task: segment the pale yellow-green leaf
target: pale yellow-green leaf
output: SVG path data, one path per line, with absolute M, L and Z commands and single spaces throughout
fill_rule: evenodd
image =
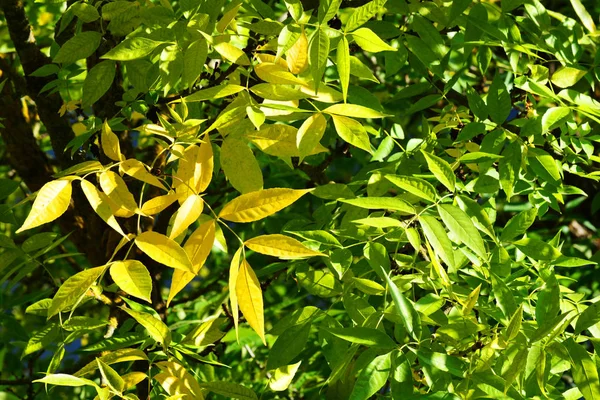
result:
M 262 254 L 278 257 L 282 259 L 294 259 L 317 256 L 324 256 L 324 254 L 313 250 L 305 246 L 299 240 L 280 234 L 272 234 L 270 235 L 263 235 L 255 237 L 246 241 L 245 245 L 252 250 Z
M 122 375 L 122 377 L 124 384 L 124 390 L 126 390 L 134 387 L 145 379 L 147 379 L 147 375 L 146 374 L 142 372 L 138 372 L 134 371 L 135 372 L 130 372 L 126 374 Z
M 592 34 L 596 34 L 596 26 L 593 18 L 587 10 L 583 4 L 581 0 L 571 0 L 571 3 L 577 15 L 581 21 L 584 27 Z
M 47 183 L 38 191 L 31 210 L 22 226 L 15 233 L 19 233 L 39 226 L 52 221 L 60 217 L 68 208 L 71 198 L 72 190 L 71 181 L 66 179 L 59 179 Z
M 114 212 L 115 216 L 128 218 L 134 215 L 137 209 L 137 205 L 135 199 L 128 189 L 126 184 L 122 178 L 116 173 L 112 171 L 105 171 L 100 174 L 99 180 L 100 186 L 109 199 L 115 204 L 117 208 Z
M 192 264 L 183 248 L 174 241 L 166 236 L 156 232 L 146 231 L 135 238 L 135 243 L 138 247 L 142 251 L 155 261 L 173 268 L 185 271 L 192 272 L 193 270 Z
M 233 7 L 224 13 L 222 17 L 218 22 L 216 27 L 219 33 L 223 33 L 235 17 L 242 3 L 237 4 L 233 3 Z
M 363 125 L 359 122 L 351 118 L 337 115 L 333 115 L 333 120 L 336 131 L 343 140 L 352 145 L 371 153 L 372 151 L 369 137 Z
M 300 158 L 301 162 L 306 156 L 314 154 L 315 149 L 319 146 L 327 125 L 327 121 L 322 113 L 315 113 L 305 120 L 298 130 L 296 137 L 296 142 Z
M 551 78 L 552 83 L 562 88 L 567 88 L 572 86 L 576 84 L 579 80 L 585 76 L 588 71 L 566 66 L 563 66 L 554 72 Z
M 431 173 L 433 173 L 436 178 L 441 183 L 452 192 L 455 192 L 456 178 L 450 164 L 443 159 L 439 157 L 424 151 L 421 151 L 426 160 L 429 169 Z
M 110 269 L 110 274 L 113 280 L 123 291 L 132 296 L 151 302 L 152 280 L 146 267 L 140 262 L 136 260 L 126 260 L 112 263 Z
M 35 383 L 42 383 L 60 386 L 78 387 L 83 386 L 91 386 L 98 387 L 98 385 L 89 379 L 81 378 L 71 375 L 59 373 L 57 374 L 49 374 L 42 378 L 32 381 Z
M 366 294 L 373 295 L 383 295 L 385 292 L 385 287 L 374 281 L 367 279 L 355 277 L 352 277 L 352 280 L 357 288 L 361 291 Z
M 177 212 L 174 218 L 173 226 L 169 235 L 170 240 L 176 238 L 188 229 L 188 227 L 198 219 L 203 210 L 204 202 L 199 195 L 192 194 L 185 200 Z
M 387 116 L 387 115 L 380 112 L 367 107 L 354 104 L 335 104 L 330 106 L 323 110 L 323 112 L 329 114 L 337 116 L 341 116 L 357 118 L 383 118 Z
M 396 51 L 396 49 L 386 43 L 380 38 L 374 32 L 367 28 L 360 28 L 351 33 L 351 34 L 356 43 L 364 50 L 368 52 L 375 53 L 383 51 Z
M 177 200 L 178 196 L 176 193 L 172 192 L 165 195 L 155 197 L 147 201 L 143 204 L 141 208 L 141 212 L 146 215 L 153 215 L 158 213 L 162 211 L 168 207 Z
M 478 299 L 481 287 L 481 284 L 470 293 L 463 305 L 462 314 L 465 316 L 469 314 L 472 311 L 476 304 Z
M 213 45 L 214 49 L 226 60 L 239 65 L 246 66 L 250 65 L 250 61 L 247 55 L 240 49 L 227 42 L 224 42 Z
M 264 335 L 264 316 L 262 292 L 259 281 L 250 265 L 246 260 L 242 260 L 239 269 L 236 284 L 236 293 L 240 311 L 244 316 L 249 324 L 262 340 L 266 346 L 266 341 Z
M 294 364 L 283 366 L 278 368 L 272 372 L 272 375 L 269 381 L 269 386 L 271 390 L 276 391 L 284 391 L 288 388 L 292 381 L 302 361 L 300 361 Z
M 191 262 L 193 266 L 193 272 L 189 272 L 180 270 L 175 270 L 171 281 L 171 285 L 167 301 L 167 307 L 172 300 L 198 273 L 204 264 L 212 248 L 215 238 L 215 221 L 211 219 L 202 224 L 190 235 L 183 248 Z
M 143 351 L 139 349 L 128 348 L 124 348 L 113 351 L 107 353 L 100 357 L 99 358 L 105 363 L 109 365 L 116 363 L 131 361 L 144 360 L 148 360 L 147 356 Z M 96 361 L 91 361 L 73 375 L 77 376 L 81 376 L 86 375 L 95 371 L 98 367 Z
M 56 293 L 48 310 L 48 319 L 60 312 L 69 308 L 78 303 L 88 290 L 105 270 L 108 266 L 99 266 L 101 267 L 90 268 L 80 272 L 70 277 L 61 285 Z
M 239 139 L 231 137 L 227 137 L 224 141 L 221 150 L 221 165 L 225 174 L 234 188 L 242 193 L 247 193 L 262 189 L 263 185 L 263 178 L 261 169 L 252 151 L 246 143 Z
M 98 358 L 96 358 L 97 364 L 104 382 L 106 382 L 111 389 L 119 394 L 123 391 L 125 383 L 119 374 L 111 367 Z
M 230 265 L 228 284 L 230 299 L 231 312 L 234 322 L 236 332 L 236 336 L 239 340 L 238 324 L 239 326 L 239 307 L 238 298 L 236 293 L 237 287 L 237 280 L 238 278 L 240 265 L 242 258 L 243 247 L 240 247 L 236 252 L 232 258 Z
M 186 103 L 206 101 L 206 100 L 227 97 L 240 92 L 246 89 L 242 86 L 233 84 L 225 84 L 199 90 L 188 96 L 183 99 Z
M 219 214 L 219 218 L 234 222 L 250 222 L 259 220 L 275 213 L 285 208 L 293 203 L 301 197 L 313 189 L 298 190 L 283 188 L 272 188 L 244 194 L 234 199 L 225 205 Z
M 291 48 L 286 52 L 286 60 L 289 71 L 294 74 L 300 74 L 304 72 L 308 67 L 308 39 L 303 29 L 301 35 Z
M 100 138 L 101 144 L 102 149 L 105 155 L 112 160 L 117 161 L 121 161 L 122 155 L 120 149 L 119 139 L 109 126 L 107 121 L 105 120 L 102 126 Z
M 145 165 L 140 161 L 136 159 L 128 159 L 120 164 L 119 168 L 126 174 L 136 179 L 162 189 L 166 189 L 159 179 L 153 175 L 147 170 Z
M 135 311 L 129 308 L 121 307 L 121 309 L 127 313 L 146 329 L 149 335 L 157 342 L 161 343 L 167 348 L 171 341 L 171 332 L 165 323 L 150 314 L 143 312 Z
M 278 84 L 284 84 L 293 85 L 297 84 L 302 85 L 304 82 L 295 76 L 284 67 L 278 64 L 264 62 L 260 64 L 255 66 L 254 71 L 259 78 L 264 81 L 269 83 Z
M 344 103 L 346 102 L 349 83 L 350 75 L 350 57 L 348 39 L 343 35 L 338 44 L 336 51 L 336 64 L 339 76 L 341 86 L 342 90 L 342 94 Z
M 110 205 L 110 201 L 107 195 L 96 188 L 93 184 L 86 180 L 81 180 L 81 187 L 90 205 L 99 216 L 111 227 L 123 236 L 127 236 L 123 231 L 117 221 Z

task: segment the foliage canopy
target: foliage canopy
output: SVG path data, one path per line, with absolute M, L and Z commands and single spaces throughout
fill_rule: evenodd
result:
M 0 0 L 1 75 L 0 286 L 0 394 L 1 398 L 194 399 L 212 398 L 447 399 L 507 398 L 600 399 L 600 318 L 596 232 L 599 222 L 598 167 L 600 71 L 596 9 L 576 0 L 546 6 L 538 0 L 503 0 L 499 2 L 374 0 L 272 1 L 250 0 L 106 1 Z

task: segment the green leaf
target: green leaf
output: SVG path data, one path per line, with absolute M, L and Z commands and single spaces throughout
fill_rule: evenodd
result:
M 582 332 L 592 326 L 600 322 L 600 302 L 595 302 L 588 306 L 579 316 L 576 323 L 575 328 L 575 333 L 578 334 Z
M 125 388 L 125 382 L 117 372 L 111 367 L 98 358 L 96 358 L 97 364 L 103 379 L 108 385 L 112 389 L 120 394 Z
M 208 42 L 203 38 L 191 43 L 185 51 L 183 62 L 183 72 L 182 77 L 183 81 L 188 87 L 192 87 L 203 71 L 205 62 L 208 54 Z
M 488 111 L 493 122 L 500 124 L 504 123 L 510 113 L 512 106 L 510 95 L 503 81 L 501 80 L 500 75 L 496 75 L 489 89 L 487 97 L 487 105 Z
M 455 269 L 455 264 L 453 248 L 452 244 L 445 230 L 440 222 L 432 216 L 419 216 L 419 222 L 428 241 L 439 256 L 451 269 Z
M 337 133 L 343 140 L 350 144 L 366 151 L 372 153 L 369 137 L 365 129 L 361 123 L 351 118 L 337 115 L 333 115 L 334 125 Z
M 521 304 L 517 310 L 513 315 L 510 320 L 504 332 L 504 335 L 507 341 L 512 341 L 518 334 L 521 328 L 521 322 L 523 318 L 523 304 Z
M 338 11 L 342 0 L 325 0 L 319 1 L 318 16 L 318 20 L 320 24 L 326 23 L 334 17 Z
M 312 35 L 309 42 L 308 55 L 308 60 L 316 91 L 317 93 L 323 75 L 325 70 L 330 49 L 330 41 L 329 37 L 323 28 L 319 27 Z
M 386 179 L 396 186 L 418 197 L 430 202 L 435 202 L 437 195 L 437 193 L 433 185 L 422 179 L 410 176 L 392 175 L 385 175 Z
M 39 379 L 32 381 L 38 383 L 53 384 L 51 385 L 64 386 L 74 387 L 87 386 L 91 386 L 98 387 L 98 385 L 92 381 L 84 378 L 74 377 L 76 376 L 65 374 L 51 374 Z
M 442 204 L 437 206 L 438 211 L 442 220 L 456 238 L 463 243 L 483 260 L 487 260 L 488 256 L 484 243 L 478 231 L 467 214 L 458 207 L 448 204 Z
M 595 34 L 596 32 L 596 27 L 593 19 L 581 1 L 582 0 L 570 0 L 574 10 L 584 26 L 590 33 Z
M 469 107 L 473 113 L 479 120 L 483 121 L 487 119 L 488 115 L 488 110 L 486 104 L 481 97 L 476 91 L 471 88 L 468 88 L 466 94 L 467 92 L 467 99 Z
M 421 151 L 426 160 L 429 170 L 433 173 L 437 180 L 441 183 L 452 192 L 455 192 L 456 179 L 453 171 L 450 165 L 446 161 L 441 158 L 427 152 Z
M 387 334 L 377 329 L 361 327 L 355 327 L 351 328 L 321 328 L 324 330 L 339 338 L 349 342 L 376 348 L 382 348 L 391 349 L 398 346 Z
M 419 348 L 416 352 L 418 358 L 423 364 L 429 365 L 442 371 L 448 372 L 457 377 L 464 377 L 467 367 L 463 361 L 456 357 L 450 356 L 444 353 L 434 352 L 424 348 Z
M 574 381 L 586 400 L 596 400 L 600 399 L 600 386 L 598 372 L 595 364 L 587 351 L 582 346 L 578 344 L 571 338 L 570 338 L 563 342 L 563 343 L 567 349 L 572 367 L 572 374 Z
M 402 293 L 386 272 L 384 275 L 391 293 L 392 298 L 400 316 L 407 331 L 416 341 L 420 341 L 422 330 L 421 321 L 419 315 L 412 304 Z
M 335 104 L 324 109 L 323 112 L 334 116 L 341 116 L 359 118 L 382 118 L 388 116 L 380 112 L 364 106 L 353 104 Z
M 571 109 L 567 107 L 551 107 L 546 111 L 542 117 L 542 132 L 550 131 L 558 127 L 562 124 L 568 120 L 571 115 Z
M 135 37 L 131 38 L 127 38 L 101 57 L 103 59 L 122 61 L 127 61 L 142 58 L 150 54 L 159 46 L 165 42 L 156 41 L 142 37 Z
M 307 343 L 311 326 L 310 320 L 306 323 L 292 326 L 285 330 L 277 339 L 270 350 L 266 368 L 267 370 L 271 370 L 290 364 L 293 359 L 303 351 Z
M 381 389 L 387 381 L 391 370 L 391 358 L 392 352 L 376 357 L 364 368 L 360 371 L 349 399 L 352 400 L 367 400 Z
M 105 270 L 109 266 L 101 266 L 82 271 L 68 278 L 60 287 L 52 300 L 52 303 L 48 310 L 48 319 L 60 312 L 78 303 L 88 290 Z
M 363 251 L 366 259 L 371 267 L 383 281 L 385 278 L 390 272 L 391 267 L 388 252 L 384 245 L 380 243 L 374 242 L 368 242 L 364 247 Z
M 369 209 L 382 209 L 400 211 L 409 214 L 414 214 L 415 212 L 414 207 L 409 203 L 396 197 L 361 197 L 363 198 L 349 199 L 343 199 L 339 201 L 358 207 Z
M 536 260 L 545 261 L 551 261 L 555 259 L 561 255 L 560 251 L 554 247 L 544 241 L 538 239 L 532 238 L 524 238 L 520 240 L 513 243 L 518 249 L 526 255 Z
M 62 45 L 53 60 L 54 63 L 69 64 L 88 57 L 94 53 L 100 44 L 102 37 L 101 33 L 93 31 L 85 31 L 87 32 L 82 32 L 74 36 Z
M 224 140 L 221 150 L 221 166 L 232 186 L 242 193 L 247 193 L 263 189 L 263 177 L 261 169 L 252 151 L 247 144 L 239 139 L 233 137 L 229 137 Z
M 171 342 L 171 332 L 165 323 L 150 314 L 133 310 L 125 307 L 120 308 L 127 313 L 146 329 L 151 338 L 155 340 L 156 342 L 161 343 L 167 348 Z
M 199 387 L 207 390 L 216 394 L 224 396 L 228 398 L 234 399 L 245 400 L 257 400 L 258 398 L 254 392 L 254 391 L 242 385 L 236 383 L 224 381 L 215 381 L 213 382 L 208 382 L 199 384 Z
M 350 76 L 350 61 L 349 46 L 347 38 L 343 35 L 338 44 L 336 52 L 336 64 L 338 72 L 340 78 L 340 82 L 342 90 L 343 101 L 346 102 L 348 91 L 349 82 Z
M 514 238 L 525 233 L 533 223 L 537 216 L 537 208 L 531 208 L 531 209 L 523 211 L 517 214 L 511 218 L 505 226 L 503 230 L 501 235 L 500 240 L 505 242 L 510 241 Z
M 386 3 L 387 0 L 373 0 L 359 7 L 357 7 L 347 20 L 344 32 L 349 32 L 354 30 L 358 28 L 364 24 L 370 19 L 376 15 L 383 7 Z
M 60 332 L 60 326 L 56 323 L 51 323 L 46 325 L 46 326 L 35 332 L 33 334 L 30 338 L 21 356 L 21 360 L 22 359 L 31 354 L 45 349 L 51 345 L 55 341 L 58 336 Z
M 110 88 L 114 79 L 116 71 L 116 65 L 114 61 L 102 61 L 94 66 L 88 73 L 83 83 L 82 102 L 82 108 L 87 108 L 91 106 L 103 96 Z

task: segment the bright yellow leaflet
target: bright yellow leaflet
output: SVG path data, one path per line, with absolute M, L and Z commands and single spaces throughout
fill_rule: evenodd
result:
M 259 220 L 275 213 L 290 205 L 304 195 L 313 189 L 298 190 L 283 188 L 274 188 L 272 189 L 266 189 L 244 194 L 234 199 L 225 205 L 219 214 L 219 218 L 234 222 L 250 222 Z

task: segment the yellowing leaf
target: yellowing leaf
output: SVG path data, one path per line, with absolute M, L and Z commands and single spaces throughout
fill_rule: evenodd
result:
M 191 374 L 186 371 L 184 367 L 177 363 L 168 361 L 161 361 L 155 365 L 162 371 L 152 377 L 157 380 L 169 395 L 179 399 L 188 399 L 203 400 L 204 396 L 198 383 Z
M 199 90 L 188 96 L 183 99 L 186 103 L 193 102 L 198 102 L 205 101 L 211 99 L 216 99 L 220 98 L 227 97 L 240 92 L 246 88 L 239 85 L 229 84 L 225 84 Z M 173 102 L 178 102 L 181 100 L 177 100 Z
M 396 51 L 396 49 L 386 43 L 380 38 L 374 32 L 367 28 L 360 28 L 351 33 L 351 34 L 354 39 L 359 46 L 364 50 L 370 52 L 375 53 L 383 51 Z
M 141 208 L 141 212 L 146 215 L 153 215 L 158 213 L 162 211 L 168 207 L 177 200 L 178 196 L 176 193 L 172 192 L 171 193 L 153 198 L 144 203 Z
M 351 118 L 335 115 L 333 115 L 333 120 L 336 131 L 341 138 L 348 143 L 370 153 L 372 152 L 369 137 L 363 125 L 359 122 Z
M 338 71 L 340 82 L 342 89 L 344 103 L 346 102 L 349 83 L 350 75 L 350 61 L 349 44 L 347 38 L 343 35 L 338 44 L 336 51 L 336 66 Z
M 198 175 L 194 174 L 194 186 L 198 191 L 200 193 L 204 192 L 211 182 L 214 168 L 214 156 L 209 134 L 204 134 L 204 142 L 200 146 L 196 162 L 200 164 L 200 172 Z
M 153 339 L 157 342 L 162 343 L 166 347 L 170 344 L 171 340 L 171 333 L 169 329 L 165 323 L 148 313 L 135 311 L 124 307 L 120 308 L 127 313 L 137 321 L 141 325 L 147 330 L 149 335 Z
M 323 112 L 328 114 L 342 116 L 357 118 L 382 118 L 388 116 L 380 112 L 367 107 L 362 106 L 354 104 L 335 104 L 323 110 Z
M 166 190 L 164 186 L 157 177 L 153 175 L 147 170 L 145 165 L 141 161 L 134 159 L 128 159 L 120 164 L 120 169 L 126 174 L 132 177 L 141 181 Z
M 96 357 L 96 361 L 102 377 L 103 381 L 107 383 L 109 388 L 116 392 L 121 393 L 124 387 L 125 383 L 118 373 L 111 367 Z
M 269 63 L 262 63 L 254 67 L 255 74 L 262 80 L 269 83 L 278 84 L 292 84 L 290 85 L 298 84 L 302 85 L 304 82 L 296 77 L 286 69 L 279 64 Z
M 193 273 L 180 270 L 175 270 L 171 281 L 171 285 L 167 301 L 167 307 L 172 300 L 188 283 L 192 281 L 204 264 L 212 248 L 215 238 L 215 221 L 212 219 L 203 224 L 191 234 L 183 248 L 191 262 L 193 266 Z
M 564 66 L 555 71 L 551 78 L 552 83 L 562 88 L 566 88 L 570 87 L 574 85 L 582 78 L 586 75 L 588 71 L 566 66 Z
M 246 260 L 242 260 L 239 269 L 236 284 L 236 293 L 240 310 L 249 324 L 259 336 L 266 346 L 266 341 L 264 335 L 264 317 L 262 291 L 256 275 Z
M 270 235 L 264 235 L 253 238 L 246 241 L 245 244 L 250 249 L 259 253 L 277 257 L 284 259 L 295 259 L 316 256 L 324 256 L 324 254 L 310 249 L 305 246 L 299 241 L 293 238 L 279 234 L 274 234 Z
M 291 73 L 296 74 L 300 74 L 305 71 L 308 67 L 308 40 L 304 31 L 303 30 L 299 38 L 294 44 L 286 53 L 286 59 L 288 68 Z
M 172 229 L 168 238 L 174 239 L 186 231 L 189 226 L 198 219 L 203 210 L 204 202 L 199 195 L 193 194 L 187 198 L 176 213 Z
M 263 185 L 263 178 L 261 169 L 251 149 L 241 140 L 231 137 L 227 137 L 224 141 L 221 150 L 221 165 L 224 172 L 233 187 L 242 193 L 247 193 L 262 189 Z
M 283 391 L 287 389 L 291 383 L 302 361 L 300 361 L 294 364 L 283 366 L 275 369 L 269 381 L 269 387 L 274 391 Z
M 48 310 L 48 318 L 50 318 L 58 313 L 68 309 L 77 304 L 86 292 L 105 270 L 108 266 L 100 266 L 82 271 L 68 278 L 60 287 L 52 300 L 52 302 Z
M 81 187 L 92 208 L 108 225 L 124 236 L 126 236 L 117 221 L 110 206 L 110 201 L 107 195 L 96 188 L 93 184 L 85 180 L 81 180 Z
M 112 171 L 104 171 L 99 178 L 99 182 L 102 189 L 111 201 L 116 205 L 115 216 L 128 218 L 135 214 L 137 207 L 136 201 L 133 196 L 129 191 L 123 179 L 116 173 Z
M 152 279 L 146 267 L 140 262 L 136 260 L 126 260 L 112 263 L 110 269 L 110 274 L 113 280 L 123 291 L 132 296 L 151 302 Z
M 262 151 L 267 154 L 282 158 L 286 158 L 298 156 L 299 152 L 296 143 L 297 128 L 288 125 L 280 124 L 264 125 L 259 131 L 247 133 L 246 137 Z
M 108 353 L 98 358 L 108 365 L 111 365 L 115 363 L 140 360 L 148 360 L 147 356 L 142 350 L 129 348 L 122 348 Z M 80 377 L 86 375 L 95 371 L 99 367 L 95 361 L 91 361 L 73 375 Z
M 67 209 L 70 202 L 72 191 L 71 180 L 59 179 L 47 183 L 38 191 L 31 210 L 22 226 L 15 233 L 19 233 L 26 230 L 31 229 L 52 221 L 60 217 Z
M 324 134 L 327 125 L 327 121 L 322 113 L 315 113 L 303 122 L 297 132 L 296 141 L 301 162 L 306 156 L 313 154 L 314 150 L 320 143 L 320 141 Z
M 206 190 L 212 178 L 214 163 L 213 152 L 208 133 L 204 135 L 205 142 L 199 146 L 195 145 L 191 145 L 184 151 L 183 156 L 179 161 L 179 166 L 175 175 L 173 186 L 177 188 L 177 193 L 181 195 L 180 199 L 185 200 L 191 193 L 198 194 Z
M 234 324 L 236 332 L 236 336 L 239 340 L 238 332 L 239 318 L 239 306 L 237 294 L 236 292 L 237 282 L 241 260 L 242 250 L 243 252 L 243 247 L 240 247 L 236 252 L 232 258 L 230 265 L 228 285 L 230 296 L 231 313 L 234 320 Z
M 269 189 L 261 190 L 242 195 L 234 199 L 225 205 L 219 214 L 219 218 L 234 222 L 250 222 L 259 220 L 275 213 L 290 205 L 313 189 L 303 190 L 298 190 L 283 188 L 275 188 Z
M 239 65 L 246 66 L 250 65 L 250 61 L 247 55 L 240 49 L 226 42 L 222 42 L 214 45 L 214 49 L 226 60 Z
M 105 155 L 109 158 L 115 161 L 121 161 L 122 155 L 120 149 L 119 139 L 116 134 L 114 134 L 109 125 L 107 121 L 105 121 L 102 126 L 100 140 L 102 149 Z
M 150 231 L 146 231 L 136 237 L 135 244 L 152 259 L 160 263 L 176 269 L 179 269 L 190 272 L 193 270 L 192 265 L 185 251 L 173 240 L 159 233 Z

